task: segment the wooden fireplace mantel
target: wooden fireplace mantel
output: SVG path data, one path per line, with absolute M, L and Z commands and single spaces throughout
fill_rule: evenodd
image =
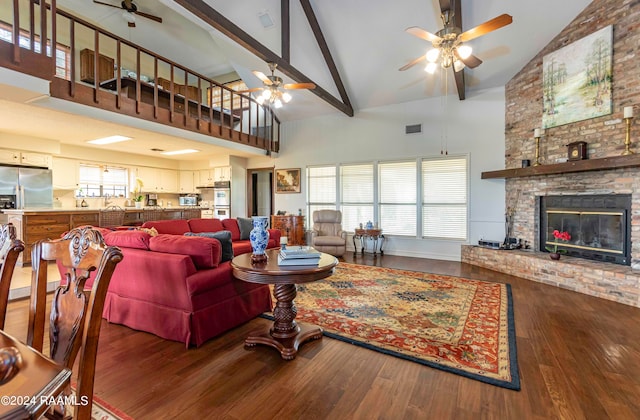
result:
M 508 178 L 527 177 L 591 171 L 607 170 L 634 167 L 640 167 L 640 154 L 630 154 L 632 155 L 619 156 L 573 161 L 520 168 L 498 170 L 492 171 L 482 172 L 481 179 Z

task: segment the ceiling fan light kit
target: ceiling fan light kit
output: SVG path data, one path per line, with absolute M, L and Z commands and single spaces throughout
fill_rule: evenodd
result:
M 433 48 L 424 55 L 410 62 L 398 70 L 403 71 L 426 59 L 427 63 L 425 70 L 428 74 L 433 74 L 439 65 L 444 69 L 452 68 L 456 73 L 462 71 L 465 67 L 474 68 L 481 64 L 482 60 L 472 55 L 472 48 L 464 43 L 498 29 L 511 23 L 512 17 L 506 14 L 501 15 L 471 29 L 464 32 L 454 23 L 455 6 L 453 1 L 440 2 L 441 5 L 443 28 L 434 34 L 417 27 L 410 27 L 406 29 L 407 33 L 431 42 Z
M 284 89 L 313 89 L 317 86 L 312 83 L 305 83 L 283 84 L 283 79 L 274 74 L 277 64 L 275 63 L 268 63 L 271 71 L 271 75 L 267 76 L 263 73 L 259 71 L 253 71 L 252 73 L 263 82 L 264 86 L 260 88 L 255 88 L 239 92 L 240 93 L 247 93 L 261 90 L 263 92 L 255 99 L 261 106 L 266 102 L 274 106 L 274 108 L 278 109 L 282 107 L 284 103 L 289 103 L 293 97 Z

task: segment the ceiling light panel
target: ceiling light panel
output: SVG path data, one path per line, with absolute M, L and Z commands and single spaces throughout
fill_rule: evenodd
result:
M 87 141 L 87 143 L 99 145 L 103 145 L 115 143 L 125 141 L 131 140 L 133 138 L 120 135 L 113 135 L 115 136 L 110 136 Z
M 183 150 L 179 150 L 171 151 L 161 152 L 161 154 L 166 155 L 178 155 L 183 154 L 196 153 L 201 151 L 194 149 L 181 149 Z

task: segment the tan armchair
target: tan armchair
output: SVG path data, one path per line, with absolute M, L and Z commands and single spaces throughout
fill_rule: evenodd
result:
M 342 256 L 346 250 L 346 246 L 347 232 L 342 230 L 341 220 L 342 216 L 341 211 L 331 210 L 318 210 L 313 212 L 313 229 L 311 233 L 311 238 L 312 246 L 319 251 L 336 256 Z

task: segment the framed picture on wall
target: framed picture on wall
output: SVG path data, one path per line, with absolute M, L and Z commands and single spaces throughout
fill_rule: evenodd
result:
M 275 169 L 275 182 L 276 186 L 275 191 L 277 193 L 301 193 L 301 168 L 295 168 L 293 169 Z
M 610 114 L 612 110 L 612 73 L 613 35 L 612 24 L 543 57 L 543 128 L 549 128 Z

